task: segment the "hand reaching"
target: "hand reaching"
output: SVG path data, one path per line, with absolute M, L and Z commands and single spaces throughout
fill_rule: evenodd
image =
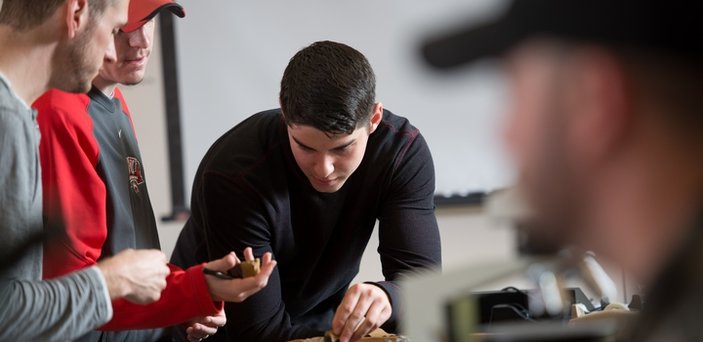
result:
M 206 274 L 206 280 L 213 300 L 219 300 L 231 302 L 240 302 L 259 291 L 267 285 L 268 280 L 277 262 L 273 260 L 271 253 L 265 253 L 262 259 L 261 269 L 259 274 L 253 277 L 242 279 L 233 279 L 229 280 L 221 279 Z M 212 261 L 206 264 L 205 267 L 212 270 L 224 272 L 234 267 L 239 261 L 233 251 L 221 259 Z M 246 248 L 244 254 L 246 260 L 253 260 L 254 258 L 251 248 Z
M 350 287 L 335 314 L 333 321 L 333 332 L 339 336 L 339 341 L 344 342 L 357 341 L 382 325 L 391 317 L 392 309 L 390 301 L 386 292 L 376 285 L 368 284 L 357 284 Z
M 101 261 L 97 265 L 103 274 L 107 284 L 111 299 L 124 298 L 131 302 L 139 304 L 146 304 L 159 300 L 162 291 L 166 286 L 166 278 L 170 272 L 165 256 L 160 250 L 141 250 L 127 249 L 110 258 Z
M 188 341 L 193 342 L 198 342 L 215 334 L 220 327 L 224 327 L 227 321 L 225 311 L 222 310 L 213 316 L 197 317 L 189 322 L 186 329 L 187 337 Z

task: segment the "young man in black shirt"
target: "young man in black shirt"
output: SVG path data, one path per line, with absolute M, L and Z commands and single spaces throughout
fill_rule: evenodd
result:
M 431 155 L 423 136 L 406 119 L 395 115 L 375 101 L 375 76 L 367 60 L 361 53 L 346 45 L 323 40 L 304 48 L 292 58 L 283 75 L 280 96 L 281 108 L 258 113 L 236 126 L 215 142 L 204 158 L 196 175 L 192 197 L 192 216 L 179 238 L 173 262 L 185 266 L 250 245 L 257 255 L 272 251 L 279 264 L 267 287 L 244 303 L 227 305 L 228 322 L 226 332 L 231 340 L 254 341 L 281 341 L 320 335 L 331 328 L 344 342 L 357 340 L 379 326 L 395 331 L 399 306 L 398 279 L 401 274 L 419 269 L 436 268 L 441 264 L 440 242 L 433 201 L 435 180 Z M 379 251 L 385 280 L 349 286 L 358 272 L 360 261 L 377 219 L 379 223 Z

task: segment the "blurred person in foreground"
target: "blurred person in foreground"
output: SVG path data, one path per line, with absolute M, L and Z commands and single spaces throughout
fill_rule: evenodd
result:
M 127 20 L 127 0 L 3 0 L 0 12 L 0 231 L 0 251 L 12 250 L 42 232 L 42 190 L 38 148 L 40 136 L 36 122 L 36 113 L 27 105 L 52 86 L 71 92 L 84 92 L 89 89 L 90 81 L 97 73 L 103 59 L 115 59 L 113 35 Z M 42 281 L 42 246 L 38 243 L 25 250 L 21 258 L 0 275 L 0 340 L 35 340 L 48 341 L 73 339 L 109 321 L 112 316 L 111 300 L 122 298 L 135 303 L 143 304 L 157 300 L 166 284 L 165 278 L 168 273 L 165 256 L 158 250 L 128 250 L 88 268 L 48 281 Z
M 153 45 L 156 16 L 162 11 L 169 11 L 181 17 L 186 16 L 183 7 L 170 0 L 133 0 L 129 2 L 128 21 L 114 36 L 115 58 L 105 58 L 88 94 L 75 94 L 53 89 L 35 101 L 41 135 L 40 156 L 44 194 L 44 214 L 49 222 L 61 222 L 48 227 L 63 227 L 61 243 L 47 244 L 44 249 L 44 278 L 51 279 L 88 267 L 125 249 L 160 248 L 156 223 L 146 183 L 146 176 L 130 112 L 117 84 L 135 85 L 143 80 Z M 184 271 L 172 265 L 167 281 L 167 286 L 158 301 L 147 306 L 137 305 L 121 300 L 113 302 L 113 318 L 109 323 L 77 340 L 82 341 L 152 341 L 163 337 L 165 331 L 161 328 L 194 320 L 188 330 L 190 340 L 199 340 L 215 333 L 226 322 L 222 301 L 240 301 L 264 287 L 275 264 L 265 256 L 261 274 L 247 279 L 223 280 L 203 273 L 203 267 L 224 272 L 235 266 L 237 259 L 233 253 L 222 253 L 225 257 L 206 264 L 195 265 Z M 253 258 L 248 251 L 245 256 Z
M 702 341 L 703 333 L 699 312 L 703 301 L 703 103 L 703 61 L 699 13 L 695 2 L 614 0 L 514 0 L 505 14 L 494 21 L 430 40 L 423 48 L 426 59 L 436 67 L 446 68 L 487 56 L 502 56 L 512 95 L 506 137 L 520 171 L 519 185 L 528 200 L 541 235 L 569 244 L 592 250 L 620 264 L 644 286 L 647 303 L 633 335 L 634 341 Z
M 302 49 L 291 58 L 281 80 L 280 108 L 254 114 L 217 140 L 203 158 L 195 178 L 192 195 L 192 215 L 178 240 L 172 259 L 177 264 L 193 264 L 228 250 L 251 246 L 257 255 L 271 251 L 280 262 L 268 287 L 245 302 L 226 304 L 227 315 L 233 317 L 223 331 L 230 340 L 277 342 L 322 335 L 332 329 L 342 342 L 356 341 L 378 327 L 393 331 L 397 329 L 399 307 L 398 280 L 403 273 L 439 267 L 441 262 L 440 240 L 434 209 L 434 169 L 430 151 L 421 133 L 408 120 L 385 109 L 375 96 L 376 79 L 370 63 L 362 53 L 345 44 L 321 40 Z M 350 285 L 358 272 L 361 259 L 377 220 L 381 266 L 385 279 Z

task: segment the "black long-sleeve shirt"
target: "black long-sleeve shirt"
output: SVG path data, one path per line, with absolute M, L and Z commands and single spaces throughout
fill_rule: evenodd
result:
M 395 330 L 400 302 L 396 280 L 402 273 L 417 269 L 439 267 L 441 260 L 440 242 L 433 201 L 435 179 L 431 155 L 423 136 L 405 119 L 385 110 L 380 126 L 370 136 L 363 160 L 358 168 L 341 189 L 334 193 L 320 193 L 314 190 L 294 159 L 287 136 L 286 125 L 279 110 L 271 110 L 254 115 L 229 131 L 210 148 L 203 160 L 196 175 L 192 197 L 192 216 L 177 244 L 174 260 L 193 254 L 199 241 L 204 241 L 200 255 L 189 263 L 220 257 L 230 251 L 241 251 L 248 246 L 253 247 L 255 255 L 272 252 L 278 263 L 267 287 L 241 304 L 228 304 L 226 308 L 228 319 L 226 330 L 231 340 L 248 341 L 285 341 L 295 338 L 317 336 L 330 328 L 333 315 L 358 271 L 361 258 L 377 220 L 379 220 L 379 251 L 385 281 L 373 282 L 388 293 L 394 313 L 384 328 Z

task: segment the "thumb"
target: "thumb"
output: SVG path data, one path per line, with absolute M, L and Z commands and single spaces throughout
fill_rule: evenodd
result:
M 204 266 L 213 270 L 220 271 L 224 272 L 232 268 L 237 264 L 237 260 L 234 252 L 230 252 L 230 253 L 224 256 L 223 258 L 211 261 Z

